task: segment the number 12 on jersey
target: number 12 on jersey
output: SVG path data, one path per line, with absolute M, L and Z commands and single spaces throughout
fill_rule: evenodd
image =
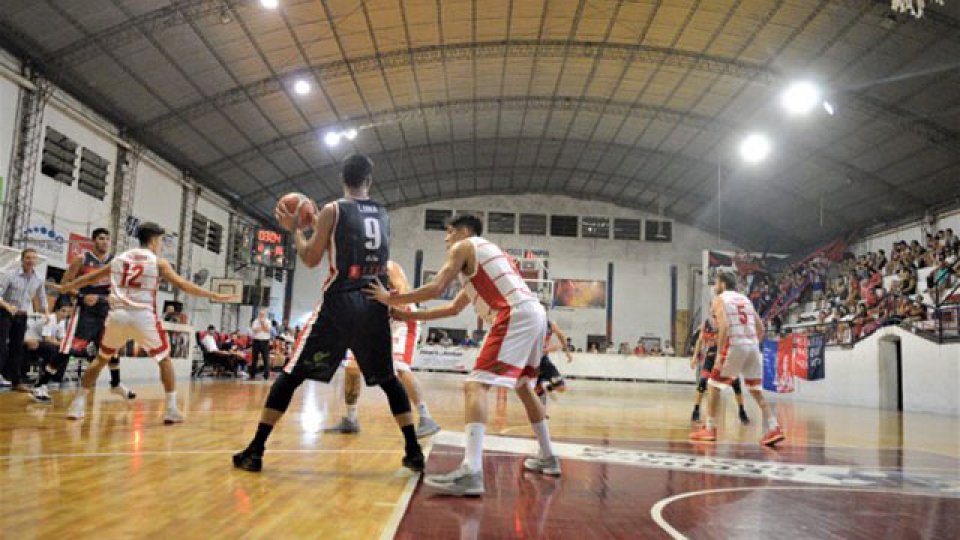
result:
M 125 262 L 123 264 L 123 270 L 121 278 L 120 287 L 140 288 L 142 287 L 141 280 L 144 270 L 144 266 L 141 264 L 132 264 Z

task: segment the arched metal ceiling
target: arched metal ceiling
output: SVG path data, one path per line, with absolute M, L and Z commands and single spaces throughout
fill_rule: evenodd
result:
M 336 162 L 352 150 L 370 153 L 377 163 L 377 195 L 393 207 L 483 193 L 552 193 L 606 201 L 627 207 L 656 211 L 713 231 L 719 210 L 724 216 L 721 233 L 749 247 L 788 250 L 840 232 L 960 197 L 960 1 L 929 8 L 922 20 L 890 15 L 888 0 L 493 0 L 282 0 L 279 11 L 266 10 L 255 0 L 9 0 L 0 14 L 0 42 L 151 148 L 255 214 L 268 218 L 275 198 L 294 189 L 324 200 L 337 194 Z M 787 121 L 773 103 L 783 83 L 798 75 L 813 76 L 827 87 L 838 114 Z M 732 143 L 751 127 L 767 130 L 777 142 L 772 159 L 756 169 L 738 165 Z M 324 130 L 355 127 L 362 132 L 354 143 L 329 150 L 320 141 Z M 296 96 L 291 85 L 300 77 L 313 82 L 314 92 Z

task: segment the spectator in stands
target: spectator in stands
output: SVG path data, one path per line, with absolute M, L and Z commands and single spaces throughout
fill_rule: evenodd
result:
M 633 350 L 633 354 L 637 356 L 643 356 L 647 355 L 647 351 L 645 345 L 642 340 L 638 340 L 637 344 Z
M 623 355 L 627 355 L 631 354 L 631 351 L 628 343 L 626 342 L 621 342 L 619 346 L 618 353 L 619 354 Z
M 672 343 L 668 340 L 667 340 L 662 351 L 663 355 L 666 356 L 675 356 L 675 351 L 671 344 Z
M 824 276 L 819 272 L 814 272 L 813 280 L 811 285 L 812 291 L 812 298 L 816 305 L 817 309 L 822 308 L 825 292 Z
M 857 310 L 852 323 L 852 336 L 855 341 L 860 338 L 864 328 L 871 319 L 866 305 L 862 303 L 857 306 Z
M 440 345 L 444 347 L 452 347 L 454 343 L 453 342 L 452 338 L 445 332 L 444 332 L 441 339 L 440 340 Z
M 59 352 L 60 345 L 66 334 L 66 321 L 72 311 L 73 307 L 69 301 L 69 297 L 63 296 L 64 301 L 58 303 L 54 314 L 40 318 L 30 322 L 24 336 L 24 346 L 28 365 L 36 365 L 40 370 L 50 366 L 49 372 L 51 375 L 55 374 L 57 364 L 55 360 Z
M 661 347 L 660 349 L 659 345 L 655 344 L 651 348 L 648 353 L 649 356 L 654 356 L 658 357 L 661 356 L 662 352 Z
M 933 293 L 935 303 L 939 304 L 949 292 L 953 284 L 953 278 L 957 273 L 956 264 L 951 264 L 948 260 L 946 252 L 942 252 L 938 255 L 937 266 L 927 277 L 927 282 L 928 288 Z
M 221 350 L 220 346 L 217 341 L 217 333 L 214 325 L 209 325 L 206 332 L 201 337 L 201 344 L 205 352 L 221 358 L 231 371 L 237 376 L 245 379 L 250 377 L 241 368 L 245 363 L 245 358 L 240 354 L 226 350 Z
M 599 353 L 599 349 L 596 342 L 591 342 L 589 346 L 588 351 L 590 353 Z
M 574 345 L 572 341 L 572 338 L 568 337 L 566 343 L 567 351 L 572 352 L 576 351 Z
M 898 294 L 910 296 L 916 294 L 917 281 L 913 271 L 908 267 L 901 268 L 899 273 L 895 291 Z

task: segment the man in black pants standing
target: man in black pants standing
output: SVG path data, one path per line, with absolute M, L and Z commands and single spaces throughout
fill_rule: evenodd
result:
M 389 219 L 383 206 L 369 199 L 369 189 L 372 184 L 373 162 L 365 155 L 353 155 L 345 159 L 341 171 L 344 197 L 323 207 L 313 218 L 312 235 L 309 239 L 296 226 L 300 207 L 291 213 L 283 204 L 278 204 L 275 214 L 281 226 L 293 233 L 298 253 L 306 267 L 316 267 L 326 254 L 330 259 L 331 272 L 322 289 L 322 301 L 297 340 L 290 358 L 271 388 L 254 437 L 245 450 L 232 456 L 235 467 L 254 472 L 261 470 L 265 444 L 274 426 L 287 410 L 295 390 L 307 379 L 329 382 L 339 367 L 347 349 L 351 349 L 368 386 L 379 385 L 386 395 L 392 413 L 405 438 L 404 467 L 418 472 L 424 469 L 424 458 L 416 436 L 409 398 L 394 371 L 389 311 L 385 305 L 366 297 L 363 288 L 376 281 L 387 283 L 386 265 L 389 258 Z
M 44 315 L 49 317 L 49 307 L 43 284 L 43 280 L 35 271 L 38 260 L 37 251 L 31 248 L 24 248 L 21 253 L 21 266 L 0 275 L 0 331 L 0 386 L 12 386 L 19 391 L 30 392 L 30 387 L 21 384 L 22 359 L 24 351 L 23 342 L 27 326 L 27 316 L 30 311 L 37 311 L 38 306 Z
M 258 357 L 262 359 L 264 370 L 263 376 L 264 380 L 269 379 L 270 369 L 271 324 L 267 317 L 267 309 L 261 309 L 258 316 L 253 322 L 251 326 L 252 341 L 252 356 L 248 371 L 249 375 L 251 379 L 255 378 L 258 360 Z

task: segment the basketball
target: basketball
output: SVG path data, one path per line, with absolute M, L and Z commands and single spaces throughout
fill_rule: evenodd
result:
M 299 229 L 307 228 L 312 224 L 313 218 L 317 210 L 315 205 L 312 200 L 302 193 L 296 192 L 291 192 L 281 197 L 278 201 L 277 206 L 282 207 L 289 213 L 297 216 L 296 227 Z

